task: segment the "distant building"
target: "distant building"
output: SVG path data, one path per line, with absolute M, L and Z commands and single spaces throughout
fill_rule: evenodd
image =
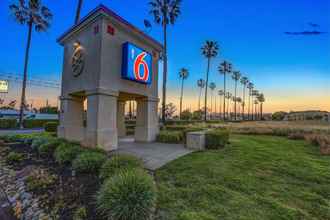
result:
M 289 121 L 301 121 L 310 120 L 325 121 L 329 121 L 330 123 L 330 113 L 326 111 L 316 111 L 310 110 L 312 111 L 304 111 L 290 112 L 285 116 L 284 120 Z

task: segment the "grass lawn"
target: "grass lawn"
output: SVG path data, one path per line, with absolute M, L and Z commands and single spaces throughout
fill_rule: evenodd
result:
M 318 148 L 303 141 L 288 140 L 287 138 L 266 136 L 250 136 L 236 135 L 231 137 L 231 145 L 222 150 L 194 153 L 177 160 L 169 164 L 155 173 L 160 193 L 159 198 L 159 219 L 195 220 L 252 219 L 273 220 L 288 219 L 316 219 L 325 220 L 330 219 L 330 157 L 320 156 Z

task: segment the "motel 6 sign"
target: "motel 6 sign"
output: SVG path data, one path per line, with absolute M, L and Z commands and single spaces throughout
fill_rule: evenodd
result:
M 127 42 L 127 43 L 123 44 L 123 49 L 122 78 L 129 80 L 134 81 L 145 84 L 149 84 L 151 83 L 152 73 L 152 56 L 151 54 L 132 44 Z

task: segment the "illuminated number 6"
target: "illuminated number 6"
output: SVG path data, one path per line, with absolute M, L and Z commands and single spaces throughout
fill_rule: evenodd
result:
M 145 60 L 143 59 L 145 58 L 147 54 L 146 52 L 143 52 L 137 56 L 134 62 L 134 75 L 136 80 L 141 81 L 147 82 L 149 77 L 149 68 Z M 140 68 L 141 64 L 143 67 L 143 74 L 141 77 Z

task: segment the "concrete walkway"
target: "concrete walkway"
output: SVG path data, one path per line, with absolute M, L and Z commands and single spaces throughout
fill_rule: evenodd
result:
M 168 163 L 178 158 L 193 152 L 193 151 L 186 148 L 181 144 L 177 144 L 151 143 L 138 143 L 134 142 L 134 138 L 119 139 L 119 148 L 113 153 L 117 153 L 128 154 L 133 155 L 143 160 L 145 165 L 145 168 L 153 171 L 158 169 Z

